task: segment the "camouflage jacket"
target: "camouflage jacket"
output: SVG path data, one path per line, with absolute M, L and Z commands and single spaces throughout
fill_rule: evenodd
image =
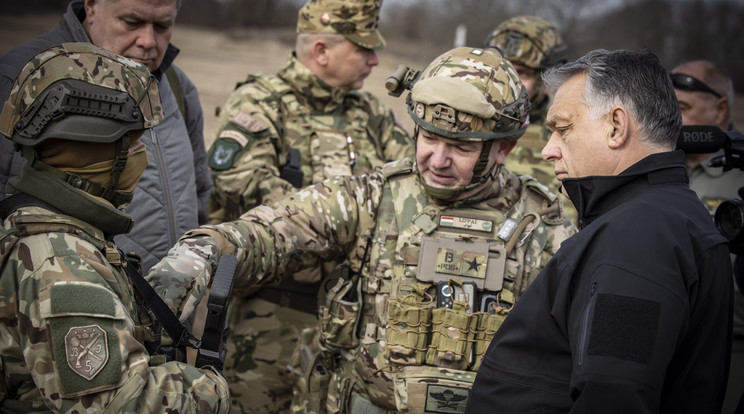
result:
M 297 189 L 337 175 L 359 174 L 381 168 L 384 163 L 413 155 L 413 145 L 405 130 L 397 123 L 393 113 L 371 94 L 359 91 L 349 91 L 327 85 L 292 55 L 286 67 L 275 76 L 262 74 L 250 75 L 245 83 L 234 91 L 224 106 L 218 122 L 216 137 L 208 155 L 214 186 L 210 203 L 210 223 L 216 223 L 237 219 L 242 213 L 259 204 L 280 200 Z M 282 171 L 289 162 L 288 155 L 291 149 L 298 151 L 301 175 L 293 185 Z
M 388 318 L 394 303 L 404 302 L 414 290 L 418 295 L 412 302 L 425 302 L 431 282 L 422 281 L 417 269 L 423 239 L 429 235 L 487 244 L 486 250 L 508 244 L 498 236 L 508 218 L 519 224 L 514 232 L 507 232 L 512 245 L 499 264 L 504 275 L 502 298 L 514 302 L 560 246 L 576 229 L 562 215 L 556 196 L 530 177 L 522 179 L 504 170 L 493 185 L 475 199 L 453 205 L 439 203 L 427 196 L 420 183 L 411 159 L 387 164 L 383 172 L 333 178 L 301 190 L 271 207 L 265 205 L 254 208 L 236 221 L 190 231 L 150 275 L 150 282 L 166 296 L 178 296 L 177 292 L 163 289 L 163 281 L 187 284 L 202 267 L 214 268 L 220 253 L 237 254 L 240 260 L 236 285 L 264 285 L 274 283 L 282 277 L 329 260 L 347 259 L 352 273 L 360 271 L 362 279 L 358 286 L 361 302 L 354 312 L 361 312 L 361 317 L 346 321 L 343 315 L 330 316 L 321 306 L 321 334 L 329 347 L 343 348 L 341 360 L 331 368 L 336 378 L 328 392 L 328 404 L 344 411 L 352 390 L 378 405 L 390 409 L 403 409 L 393 385 L 404 366 L 420 368 L 424 365 L 443 365 L 425 360 L 402 339 L 397 351 L 391 349 L 390 327 L 395 323 Z M 335 335 L 340 342 L 333 345 L 327 328 L 345 331 Z M 470 370 L 466 381 L 458 387 L 469 387 L 475 373 Z M 481 230 L 466 230 L 464 222 L 476 223 Z M 419 308 L 431 314 L 431 299 Z M 480 352 L 484 353 L 489 339 L 484 337 Z M 433 325 L 421 322 L 418 328 Z
M 110 412 L 123 413 L 146 412 L 227 412 L 229 399 L 226 382 L 220 375 L 210 369 L 201 369 L 179 362 L 170 362 L 150 367 L 151 360 L 142 340 L 152 339 L 151 319 L 122 268 L 122 259 L 113 243 L 105 238 L 101 230 L 73 217 L 53 212 L 41 207 L 30 206 L 17 209 L 4 222 L 0 250 L 0 411 L 8 413 L 49 412 Z

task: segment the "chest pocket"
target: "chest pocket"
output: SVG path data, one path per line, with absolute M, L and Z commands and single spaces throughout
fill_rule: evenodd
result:
M 115 388 L 122 374 L 122 354 L 119 333 L 127 328 L 125 321 L 127 314 L 112 292 L 105 287 L 86 282 L 69 281 L 55 283 L 49 287 L 41 290 L 39 295 L 41 316 L 49 325 L 55 368 L 63 397 L 76 397 Z
M 290 149 L 297 148 L 300 152 L 300 164 L 304 177 L 303 186 L 313 184 L 338 175 L 349 175 L 370 172 L 382 167 L 384 163 L 367 131 L 366 126 L 369 115 L 360 109 L 352 107 L 343 112 L 339 111 L 330 114 L 312 113 L 307 107 L 301 106 L 293 94 L 287 94 L 282 97 L 282 114 L 284 121 L 284 146 L 283 153 L 288 153 Z

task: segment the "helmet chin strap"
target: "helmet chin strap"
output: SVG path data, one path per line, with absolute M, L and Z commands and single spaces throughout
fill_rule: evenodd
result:
M 126 165 L 128 158 L 129 148 L 131 141 L 130 132 L 126 132 L 120 139 L 116 141 L 116 155 L 112 169 L 112 183 L 111 188 L 116 190 L 119 179 Z

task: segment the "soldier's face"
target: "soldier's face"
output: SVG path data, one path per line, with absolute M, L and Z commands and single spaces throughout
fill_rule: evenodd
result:
M 177 12 L 177 0 L 85 0 L 86 17 L 83 24 L 93 44 L 121 55 L 143 64 L 151 71 L 156 70 L 162 62 L 170 40 Z
M 458 188 L 471 183 L 475 166 L 480 156 L 483 145 L 482 141 L 465 141 L 448 139 L 419 128 L 416 146 L 416 154 L 418 169 L 421 176 L 428 185 L 439 188 Z M 517 142 L 502 141 L 492 144 L 487 169 L 495 163 L 502 164 L 507 156 Z M 479 189 L 475 189 L 461 195 L 457 199 L 466 198 Z
M 378 56 L 374 50 L 364 48 L 344 38 L 342 41 L 328 48 L 328 60 L 321 77 L 325 82 L 332 86 L 342 88 L 348 90 L 356 90 L 362 88 L 364 81 L 370 74 L 373 67 L 379 64 Z
M 728 127 L 725 125 L 726 113 L 719 103 L 727 98 L 717 98 L 713 95 L 706 92 L 696 91 L 686 91 L 675 89 L 675 93 L 677 97 L 682 118 L 683 125 L 711 125 L 721 127 L 725 130 Z
M 542 151 L 542 158 L 554 163 L 554 172 L 559 181 L 565 178 L 575 178 L 593 175 L 609 175 L 614 173 L 617 163 L 608 149 L 608 138 L 613 129 L 606 116 L 595 120 L 590 117 L 589 107 L 584 103 L 583 92 L 586 79 L 586 75 L 575 75 L 560 86 L 555 95 L 553 103 L 548 112 L 546 124 L 552 132 L 548 142 Z

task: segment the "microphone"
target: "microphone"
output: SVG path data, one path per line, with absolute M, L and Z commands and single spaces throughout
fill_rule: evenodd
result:
M 722 148 L 728 140 L 728 135 L 718 127 L 703 125 L 684 125 L 678 138 L 676 148 L 682 150 L 686 153 L 693 154 L 713 153 Z

